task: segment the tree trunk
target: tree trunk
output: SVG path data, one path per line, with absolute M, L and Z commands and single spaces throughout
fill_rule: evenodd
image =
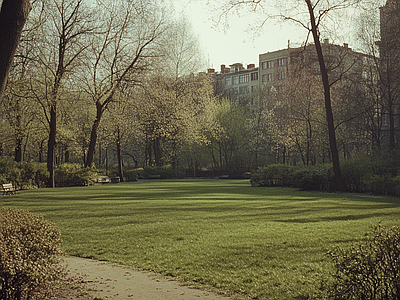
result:
M 16 142 L 15 153 L 15 159 L 13 159 L 17 162 L 21 162 L 22 160 L 22 140 L 21 138 L 17 138 Z
M 154 154 L 155 164 L 157 167 L 161 167 L 161 155 L 162 157 L 161 150 L 161 142 L 160 137 L 156 137 L 154 140 Z
M 122 153 L 121 140 L 120 131 L 118 128 L 117 135 L 117 150 L 118 168 L 120 180 L 120 182 L 122 182 L 124 181 L 123 176 L 123 168 Z
M 67 148 L 67 150 L 65 150 L 64 159 L 65 157 L 65 163 L 69 163 L 70 161 L 70 152 Z
M 314 14 L 314 9 L 312 5 L 310 0 L 305 0 L 309 11 L 311 24 L 311 28 L 313 36 L 315 47 L 317 53 L 321 74 L 324 90 L 325 102 L 325 106 L 328 128 L 330 147 L 331 154 L 332 156 L 333 168 L 335 176 L 335 190 L 344 191 L 344 184 L 341 172 L 338 152 L 336 140 L 335 131 L 334 121 L 331 103 L 329 79 L 324 60 L 318 31 Z
M 0 101 L 4 91 L 7 80 L 8 73 L 12 64 L 16 49 L 25 23 L 31 8 L 30 0 L 3 0 L 0 13 L 0 85 Z
M 56 126 L 57 122 L 56 107 L 54 103 L 51 107 L 50 114 L 50 129 L 48 143 L 47 164 L 47 168 L 49 172 L 49 176 L 48 187 L 55 187 L 55 171 L 54 173 L 55 164 L 56 152 L 55 154 L 56 138 Z
M 96 110 L 97 110 L 96 114 L 96 118 L 92 126 L 89 147 L 87 155 L 87 157 L 85 165 L 87 167 L 92 167 L 93 165 L 95 152 L 95 148 L 97 140 L 97 131 L 100 124 L 101 119 L 103 112 L 103 106 L 100 102 L 96 102 Z

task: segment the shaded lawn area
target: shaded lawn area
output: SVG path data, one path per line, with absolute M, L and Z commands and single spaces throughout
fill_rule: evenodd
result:
M 68 254 L 110 261 L 141 269 L 151 270 L 175 277 L 182 281 L 216 290 L 222 293 L 246 295 L 255 299 L 308 299 L 318 295 L 321 282 L 332 269 L 332 263 L 325 253 L 334 246 L 361 240 L 372 227 L 380 222 L 387 226 L 400 224 L 400 199 L 350 194 L 337 194 L 314 192 L 303 192 L 292 189 L 251 187 L 248 180 L 155 180 L 132 183 L 108 184 L 89 187 L 46 189 L 22 191 L 17 195 L 0 200 L 2 205 L 27 209 L 32 212 L 42 214 L 61 228 L 64 242 L 63 247 Z

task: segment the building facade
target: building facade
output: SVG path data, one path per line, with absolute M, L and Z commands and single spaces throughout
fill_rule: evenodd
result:
M 386 4 L 380 8 L 380 30 L 381 40 L 378 42 L 380 54 L 380 78 L 381 100 L 383 116 L 382 117 L 382 146 L 391 151 L 400 148 L 400 0 L 387 0 Z
M 250 63 L 245 69 L 242 63 L 236 63 L 228 66 L 221 65 L 221 70 L 215 74 L 215 78 L 218 83 L 218 90 L 216 94 L 221 97 L 227 97 L 234 103 L 242 105 L 250 104 L 256 104 L 260 96 L 271 93 L 277 94 L 284 93 L 295 78 L 303 77 L 310 74 L 314 75 L 316 80 L 321 80 L 319 76 L 320 74 L 319 65 L 314 46 L 315 45 L 311 44 L 304 47 L 288 48 L 260 54 L 259 57 L 259 68 Z M 330 74 L 331 81 L 344 80 L 354 81 L 356 80 L 361 81 L 361 77 L 365 75 L 364 69 L 370 62 L 367 55 L 354 51 L 345 44 L 341 46 L 329 43 L 329 39 L 325 39 L 322 45 L 326 64 Z
M 258 67 L 255 67 L 255 64 L 249 64 L 246 69 L 242 63 L 235 63 L 226 68 L 226 65 L 221 65 L 221 71 L 217 73 L 215 77 L 219 90 L 216 92 L 219 96 L 228 98 L 234 103 L 238 105 L 244 106 L 249 104 L 253 104 L 252 99 L 253 101 L 254 95 L 258 95 L 259 81 L 259 72 Z

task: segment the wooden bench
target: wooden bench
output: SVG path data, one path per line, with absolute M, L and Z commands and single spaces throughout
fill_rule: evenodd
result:
M 97 181 L 99 183 L 110 183 L 111 181 L 109 177 L 107 176 L 100 176 Z
M 12 183 L 5 183 L 7 184 L 2 184 L 3 194 L 3 196 L 9 194 L 7 195 L 11 195 L 16 194 L 16 190 L 17 192 L 15 185 L 14 187 Z

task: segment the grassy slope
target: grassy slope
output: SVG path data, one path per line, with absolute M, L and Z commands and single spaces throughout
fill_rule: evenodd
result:
M 44 214 L 46 218 L 56 223 L 62 230 L 65 249 L 69 254 L 111 261 L 178 277 L 183 280 L 218 289 L 222 292 L 243 294 L 260 299 L 305 299 L 316 295 L 321 279 L 333 267 L 324 253 L 334 245 L 360 240 L 372 226 L 380 221 L 385 225 L 400 224 L 400 203 L 399 199 L 366 197 L 358 195 L 301 192 L 290 189 L 272 188 L 252 188 L 247 180 L 184 180 L 179 181 L 154 181 L 76 188 L 44 189 L 19 192 L 18 196 L 8 197 L 1 201 L 4 206 L 13 206 Z

